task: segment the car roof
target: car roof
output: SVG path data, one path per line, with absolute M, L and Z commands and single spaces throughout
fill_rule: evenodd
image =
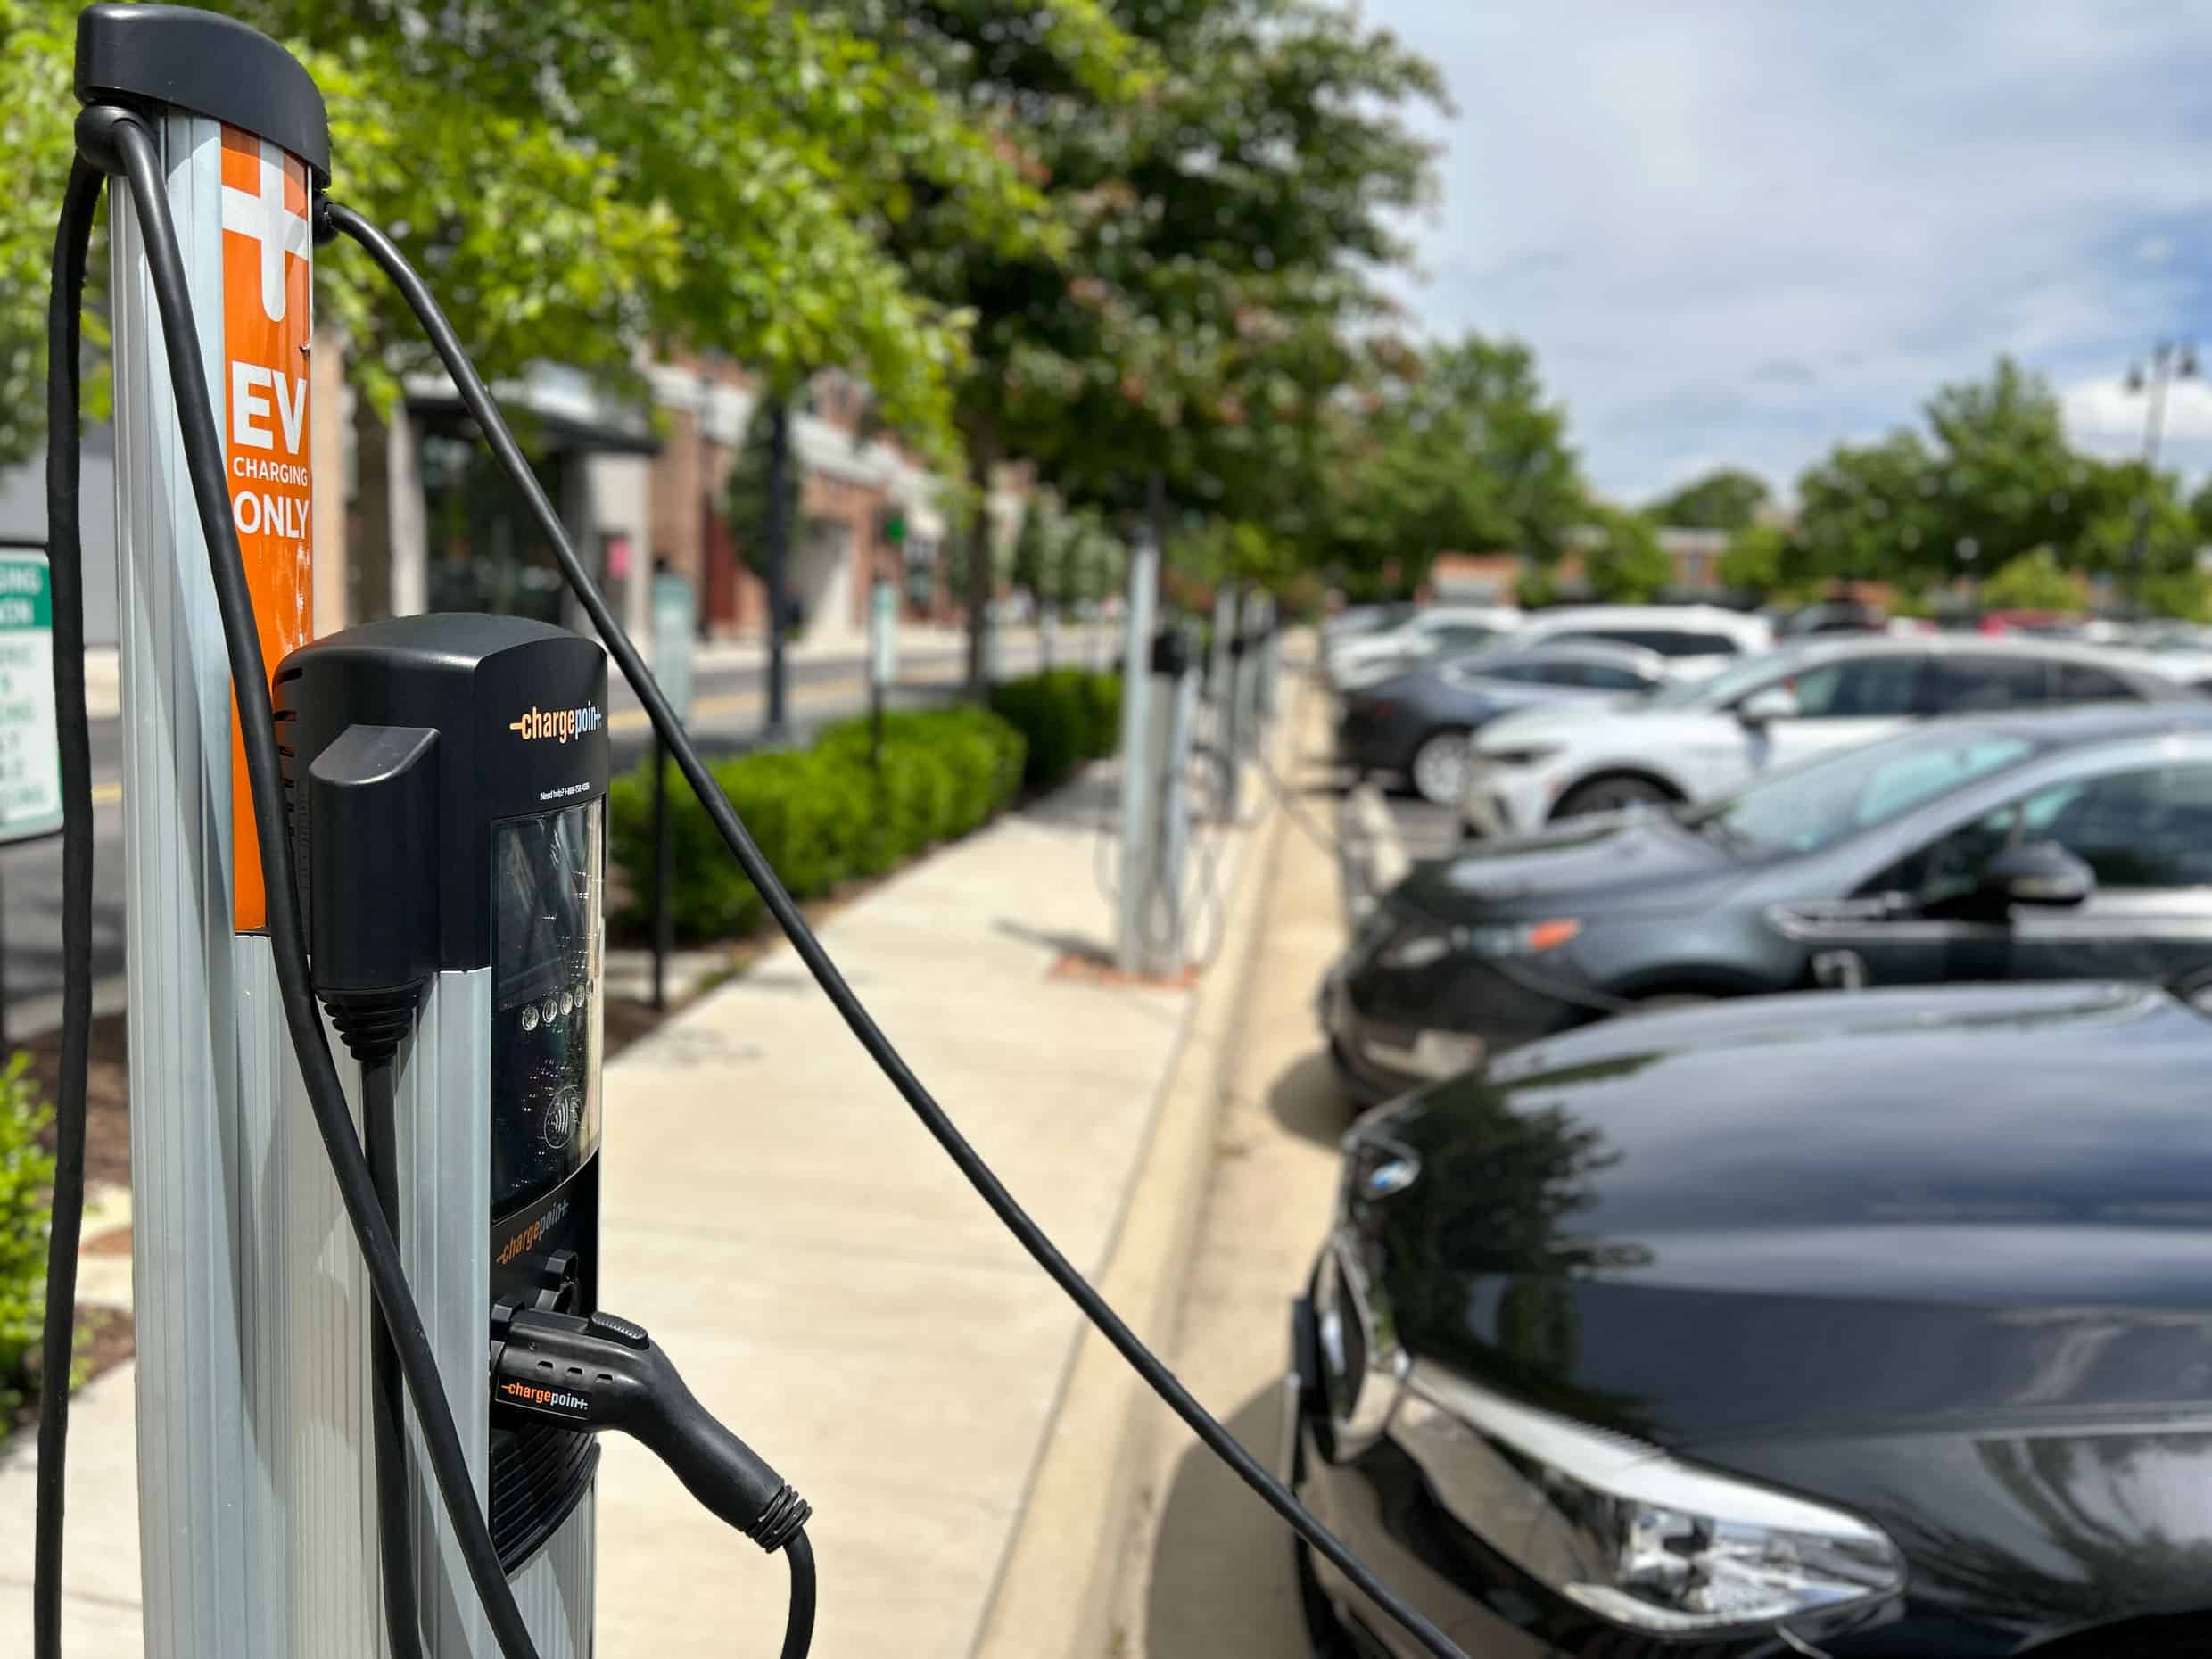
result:
M 2212 700 L 2186 699 L 2167 703 L 2144 704 L 2100 703 L 2036 712 L 1960 714 L 1923 722 L 1912 729 L 1923 731 L 1936 726 L 1969 727 L 2031 739 L 2047 746 L 2061 747 L 2174 734 L 2195 736 L 2212 733 Z
M 1480 675 L 1486 666 L 1498 666 L 1519 663 L 1567 661 L 1597 663 L 1644 672 L 1662 670 L 1667 659 L 1656 651 L 1604 640 L 1541 640 L 1519 646 L 1506 640 L 1482 650 L 1452 657 L 1449 666 Z
M 1770 625 L 1761 617 L 1726 607 L 1705 604 L 1680 605 L 1599 605 L 1556 607 L 1529 615 L 1526 620 L 1531 626 L 1614 624 L 1664 626 L 1692 623 L 1758 631 Z
M 1481 623 L 1514 622 L 1521 621 L 1522 614 L 1517 607 L 1507 605 L 1489 605 L 1468 603 L 1438 603 L 1418 607 L 1405 619 L 1407 623 L 1472 621 Z
M 2182 680 L 2181 664 L 2162 661 L 2159 654 L 2132 648 L 2025 634 L 1989 636 L 1941 633 L 1902 635 L 1870 634 L 1812 638 L 1783 645 L 1770 654 L 1774 662 L 1801 664 L 1842 656 L 1916 654 L 1975 657 L 2035 657 L 2128 671 L 2167 681 Z

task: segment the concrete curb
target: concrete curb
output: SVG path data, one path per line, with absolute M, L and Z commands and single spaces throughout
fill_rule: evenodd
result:
M 972 1659 L 1088 1659 L 1109 1653 L 1122 1556 L 1155 1435 L 1172 1430 L 1164 1407 L 1102 1335 L 1084 1326 L 974 1648 Z M 1225 927 L 1230 953 L 1195 991 L 1181 1047 L 1167 1077 L 1123 1215 L 1095 1286 L 1149 1345 L 1162 1348 L 1178 1323 L 1205 1200 L 1227 1078 L 1259 953 L 1260 931 L 1254 924 L 1274 882 L 1285 814 L 1271 798 L 1238 871 Z M 1303 684 L 1282 712 L 1271 739 L 1279 755 L 1296 732 L 1310 688 Z

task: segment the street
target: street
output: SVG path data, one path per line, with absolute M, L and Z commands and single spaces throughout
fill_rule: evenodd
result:
M 0 851 L 0 968 L 4 968 L 7 1038 L 20 1040 L 58 1023 L 63 967 L 60 932 L 62 858 L 58 836 Z M 98 1009 L 121 1007 L 125 919 L 122 835 L 121 721 L 113 716 L 93 720 L 91 730 L 95 824 L 95 871 L 92 962 Z M 691 729 L 709 758 L 739 753 L 759 743 L 765 710 L 765 666 L 750 662 L 699 670 L 695 680 Z M 788 665 L 790 740 L 802 743 L 821 726 L 867 708 L 866 656 L 857 646 L 852 654 L 794 656 Z M 917 706 L 943 702 L 956 693 L 965 669 L 963 651 L 956 645 L 903 654 L 892 706 Z M 650 741 L 648 718 L 618 675 L 609 689 L 612 763 L 618 772 L 639 763 Z M 1002 678 L 1031 672 L 1039 665 L 1041 648 L 1031 634 L 1004 642 L 998 667 Z M 1056 663 L 1104 663 L 1105 644 L 1066 630 L 1055 640 Z

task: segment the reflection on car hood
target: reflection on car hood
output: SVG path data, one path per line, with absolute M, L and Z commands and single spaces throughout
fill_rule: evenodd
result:
M 1570 705 L 1517 711 L 1493 722 L 1477 739 L 1480 752 L 1500 754 L 1554 745 L 1578 745 L 1616 740 L 1641 746 L 1708 739 L 1716 729 L 1738 730 L 1732 719 L 1704 709 L 1650 707 L 1641 697 L 1630 696 L 1614 703 Z
M 1501 908 L 1574 912 L 1579 906 L 1601 904 L 1610 910 L 1693 908 L 1712 901 L 1712 878 L 1733 884 L 1742 868 L 1717 845 L 1684 828 L 1662 811 L 1642 811 L 1575 818 L 1536 835 L 1472 844 L 1449 858 L 1416 864 L 1398 890 L 1398 899 L 1449 921 L 1495 915 Z
M 1418 1179 L 1361 1212 L 1381 1244 L 1400 1333 L 1408 1347 L 1589 1418 L 1663 1440 L 1759 1432 L 1836 1418 L 1912 1419 L 1965 1408 L 2145 1407 L 2185 1386 L 2212 1397 L 2212 1178 L 2202 1079 L 2212 1068 L 2212 1025 L 2158 987 L 2076 984 L 1779 998 L 1614 1022 L 1419 1093 L 1365 1119 L 1354 1136 L 1383 1138 L 1418 1158 Z

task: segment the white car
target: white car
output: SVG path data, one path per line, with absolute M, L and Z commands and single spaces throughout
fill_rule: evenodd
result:
M 1351 636 L 1333 646 L 1328 655 L 1331 675 L 1340 689 L 1352 689 L 1382 681 L 1432 658 L 1470 652 L 1508 637 L 1521 625 L 1521 612 L 1506 607 L 1440 605 L 1424 607 L 1394 626 Z
M 1703 681 L 1677 683 L 1627 706 L 1531 710 L 1507 714 L 1479 729 L 1471 747 L 1463 814 L 1468 830 L 1482 836 L 1524 834 L 1573 814 L 1705 798 L 1821 750 L 1870 740 L 1915 718 L 2094 702 L 2184 700 L 2202 695 L 2158 656 L 2030 638 L 1850 636 L 1807 643 L 1756 658 Z
M 1772 624 L 1767 618 L 1711 605 L 1653 606 L 1561 606 L 1530 615 L 1510 642 L 1516 647 L 1555 642 L 1601 641 L 1649 649 L 1668 659 L 1671 678 L 1701 679 L 1731 665 L 1738 657 L 1763 653 L 1773 647 Z

